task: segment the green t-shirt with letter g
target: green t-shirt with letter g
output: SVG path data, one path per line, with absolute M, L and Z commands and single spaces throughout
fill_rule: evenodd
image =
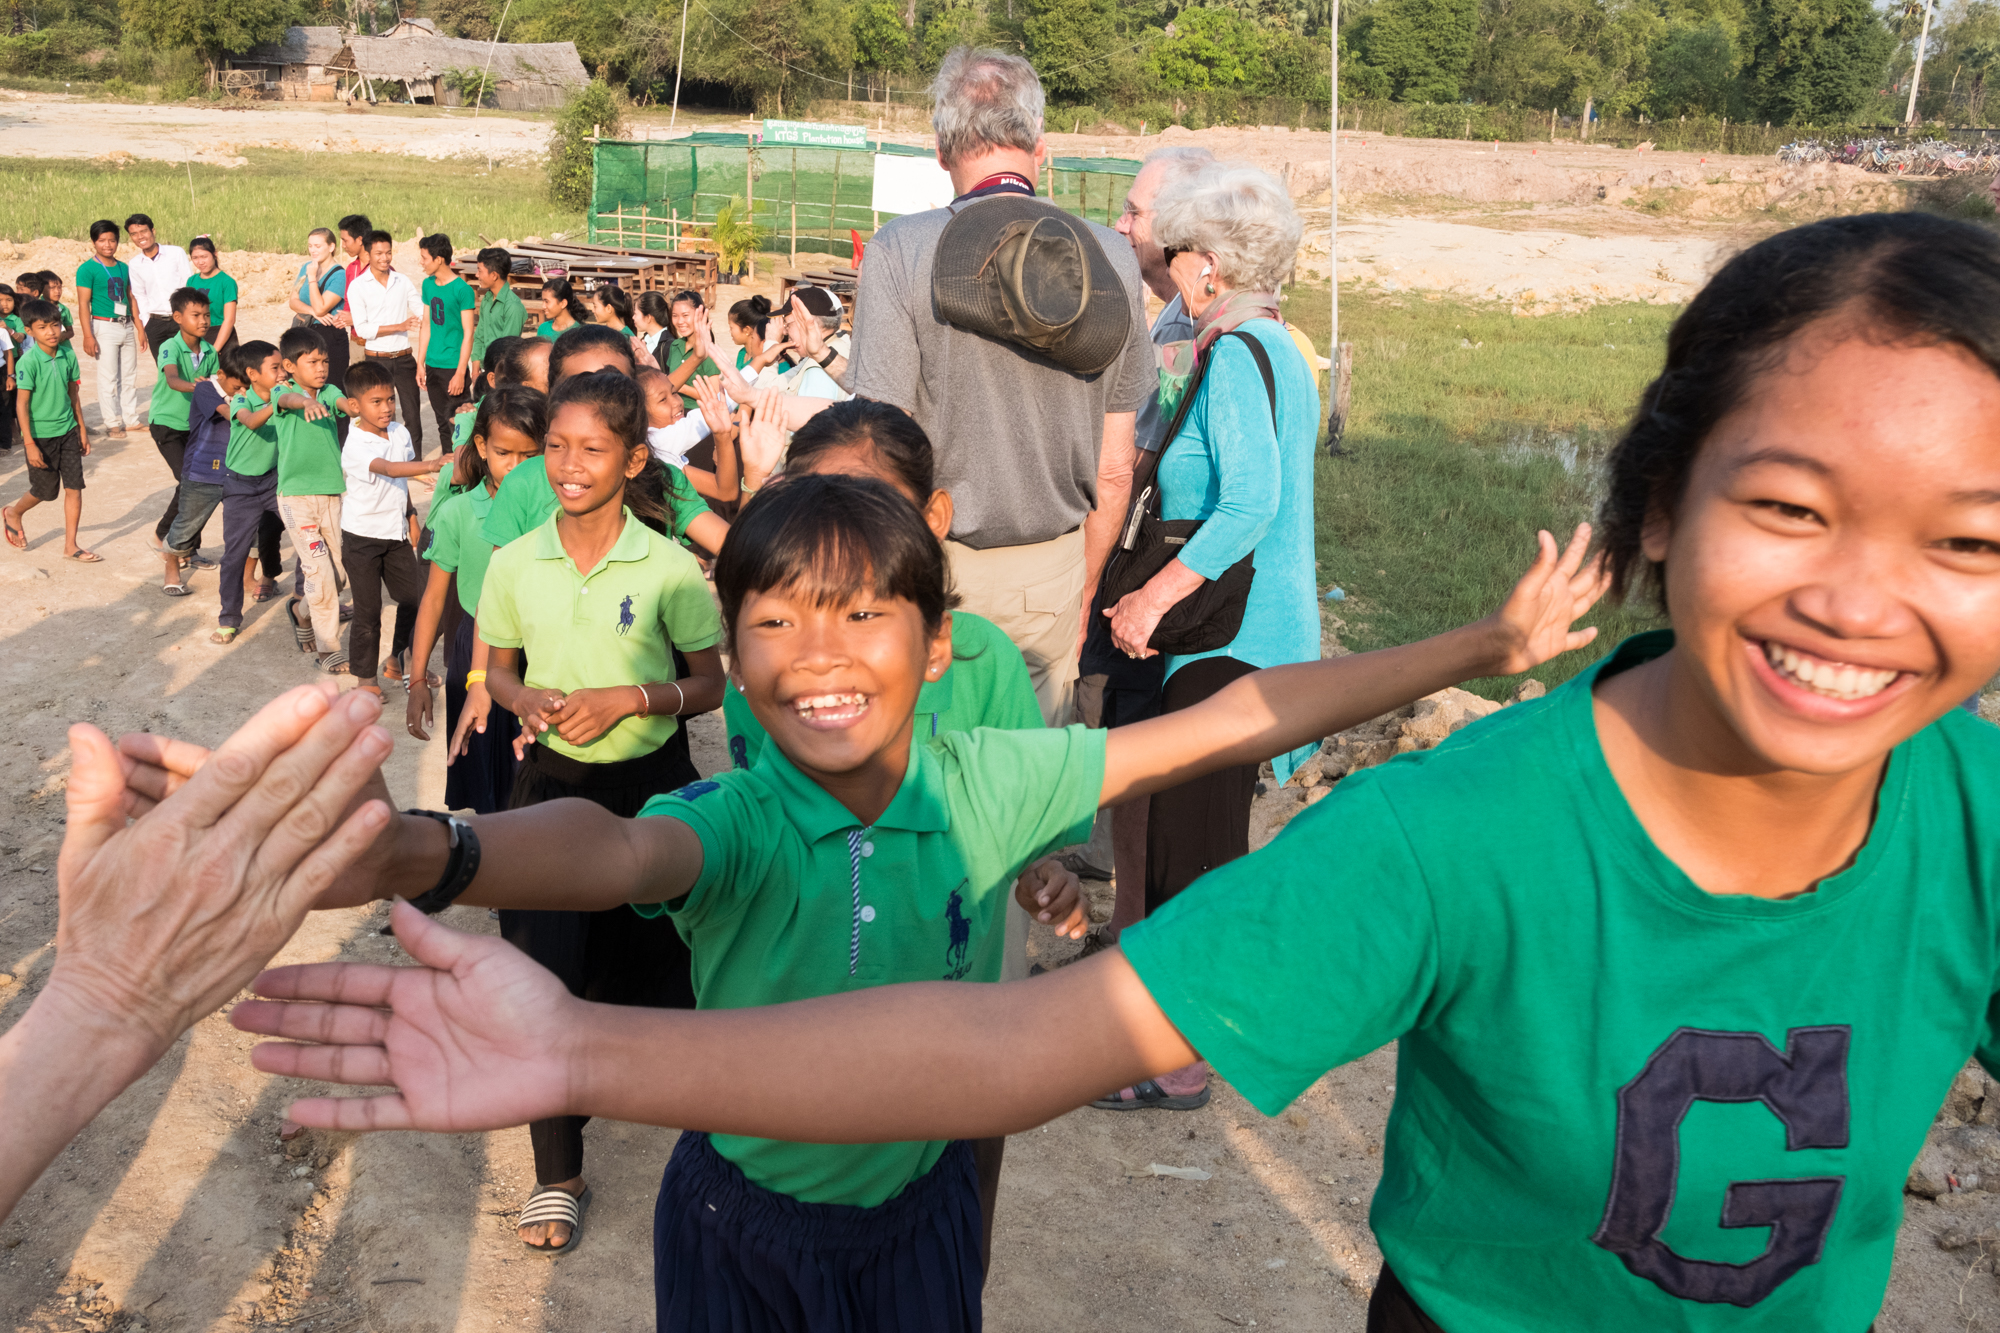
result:
M 442 283 L 427 276 L 422 283 L 421 293 L 430 325 L 425 360 L 426 369 L 456 370 L 466 338 L 462 315 L 475 310 L 476 294 L 470 283 L 458 278 Z
M 149 419 L 152 424 L 164 425 L 180 432 L 190 429 L 191 393 L 179 392 L 170 386 L 165 371 L 173 367 L 186 383 L 193 384 L 215 372 L 218 362 L 217 352 L 210 344 L 199 340 L 190 349 L 184 335 L 177 331 L 157 351 L 156 363 L 160 372 L 151 393 Z
M 346 490 L 336 425 L 341 416 L 342 391 L 331 385 L 324 385 L 314 396 L 328 414 L 316 420 L 307 420 L 303 410 L 279 407 L 268 424 L 275 424 L 277 443 L 278 495 L 341 495 Z M 306 393 L 299 385 L 288 383 L 277 386 L 277 397 Z
M 673 649 L 688 653 L 716 646 L 722 636 L 719 613 L 697 561 L 687 551 L 632 517 L 626 508 L 624 526 L 608 554 L 591 571 L 579 571 L 562 546 L 555 518 L 491 555 L 477 610 L 479 636 L 490 646 L 525 650 L 527 687 L 572 691 L 676 680 Z M 655 712 L 646 717 L 627 716 L 598 738 L 580 747 L 564 740 L 553 728 L 534 737 L 536 742 L 582 762 L 619 762 L 652 753 L 671 738 L 680 722 L 671 712 Z
M 235 418 L 237 412 L 255 413 L 264 409 L 271 401 L 247 385 L 231 402 L 231 434 L 225 453 L 225 468 L 240 477 L 261 477 L 270 473 L 276 462 L 278 450 L 278 435 L 275 412 L 254 430 Z
M 93 319 L 126 319 L 132 317 L 129 267 L 125 262 L 116 260 L 107 266 L 95 257 L 82 262 L 75 276 L 75 285 L 80 289 L 87 288 L 91 291 L 90 312 Z M 58 307 L 63 309 L 66 323 L 70 323 L 66 308 Z
M 197 274 L 187 280 L 185 286 L 205 292 L 209 296 L 211 305 L 211 328 L 219 328 L 225 317 L 226 304 L 239 301 L 239 288 L 235 278 L 219 269 L 213 274 L 208 276 Z
M 76 353 L 70 343 L 59 344 L 53 356 L 45 352 L 39 343 L 31 340 L 28 349 L 17 357 L 15 368 L 16 390 L 28 396 L 30 426 L 36 438 L 59 439 L 78 425 L 72 401 L 71 386 L 80 380 L 80 370 Z
M 1075 727 L 1016 731 L 984 729 L 929 739 L 913 734 L 906 778 L 883 814 L 865 829 L 831 794 L 796 769 L 776 745 L 767 745 L 756 763 L 648 800 L 640 815 L 681 819 L 701 838 L 701 875 L 685 897 L 664 905 L 634 905 L 644 915 L 670 914 L 691 949 L 698 1008 L 708 1010 L 759 1006 L 917 980 L 998 981 L 1004 952 L 1006 904 L 1020 870 L 1050 849 L 1088 838 L 1104 781 L 1106 731 Z M 938 1162 L 946 1141 L 815 1145 L 717 1133 L 712 1145 L 759 1186 L 808 1202 L 872 1207 L 894 1197 Z
M 1370 1225 L 1399 1281 L 1442 1328 L 1499 1333 L 1586 1329 L 1753 1333 L 1867 1329 L 1882 1303 L 1902 1218 L 1903 1184 L 1951 1081 L 1970 1055 L 2000 1069 L 2000 821 L 2000 731 L 1956 709 L 1893 750 L 1881 780 L 1873 828 L 1847 868 L 1786 900 L 1706 894 L 1653 844 L 1606 765 L 1595 722 L 1593 683 L 1669 650 L 1671 631 L 1637 636 L 1559 690 L 1483 719 L 1442 745 L 1348 777 L 1264 849 L 1213 871 L 1120 938 L 1124 955 L 1175 1028 L 1263 1113 L 1274 1116 L 1329 1069 L 1397 1040 L 1398 1073 Z
M 952 612 L 951 642 L 952 661 L 937 680 L 923 682 L 916 703 L 916 735 L 925 740 L 984 727 L 1011 730 L 1043 728 L 1044 721 L 1022 653 L 996 625 L 982 617 L 962 610 Z M 738 769 L 753 767 L 769 737 L 732 681 L 725 684 L 724 711 L 731 761 Z

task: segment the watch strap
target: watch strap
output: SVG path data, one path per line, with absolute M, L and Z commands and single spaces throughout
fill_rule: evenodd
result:
M 434 819 L 446 826 L 451 845 L 446 864 L 437 884 L 425 893 L 411 900 L 412 904 L 427 915 L 435 915 L 451 905 L 469 886 L 477 874 L 481 858 L 481 846 L 477 835 L 470 825 L 446 812 L 411 808 L 403 813 Z

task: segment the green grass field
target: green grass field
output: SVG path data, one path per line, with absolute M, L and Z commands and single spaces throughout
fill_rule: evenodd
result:
M 1318 460 L 1316 506 L 1320 590 L 1341 586 L 1347 600 L 1322 604 L 1344 623 L 1337 632 L 1348 647 L 1366 649 L 1416 640 L 1484 615 L 1498 603 L 1532 555 L 1535 529 L 1548 527 L 1564 539 L 1576 523 L 1592 517 L 1601 493 L 1600 467 L 1645 384 L 1658 372 L 1668 328 L 1679 308 L 1635 304 L 1602 306 L 1582 314 L 1517 318 L 1502 307 L 1350 296 L 1342 300 L 1342 336 L 1355 350 L 1352 408 L 1343 457 Z M 1599 644 L 1533 672 L 1551 686 L 1573 674 L 1626 634 L 1658 624 L 1648 606 L 1600 606 L 1586 622 L 1600 626 Z M 1287 295 L 1288 316 L 1324 347 L 1329 321 L 1326 287 L 1296 287 Z M 1497 699 L 1513 688 L 1513 681 L 1479 681 L 1470 687 Z
M 449 232 L 460 245 L 475 244 L 478 233 L 494 239 L 583 233 L 584 216 L 548 204 L 544 174 L 537 168 L 497 167 L 489 173 L 483 163 L 422 161 L 385 154 L 314 154 L 248 149 L 248 166 L 234 168 L 139 161 L 119 169 L 64 160 L 0 158 L 0 238 L 23 241 L 47 234 L 83 238 L 92 219 L 124 217 L 136 209 L 150 213 L 165 236 L 177 242 L 206 229 L 223 249 L 300 253 L 311 228 L 335 225 L 339 217 L 359 210 L 400 239 L 419 230 Z

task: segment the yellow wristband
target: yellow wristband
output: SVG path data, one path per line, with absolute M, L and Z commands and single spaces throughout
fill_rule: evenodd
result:
M 468 687 L 474 684 L 485 683 L 488 673 L 484 670 L 474 670 L 466 672 L 465 682 Z

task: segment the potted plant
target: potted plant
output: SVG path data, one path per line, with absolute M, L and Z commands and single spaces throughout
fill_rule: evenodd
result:
M 734 198 L 718 209 L 711 229 L 711 238 L 717 252 L 721 281 L 739 283 L 748 271 L 750 255 L 757 249 L 760 233 L 741 198 Z

